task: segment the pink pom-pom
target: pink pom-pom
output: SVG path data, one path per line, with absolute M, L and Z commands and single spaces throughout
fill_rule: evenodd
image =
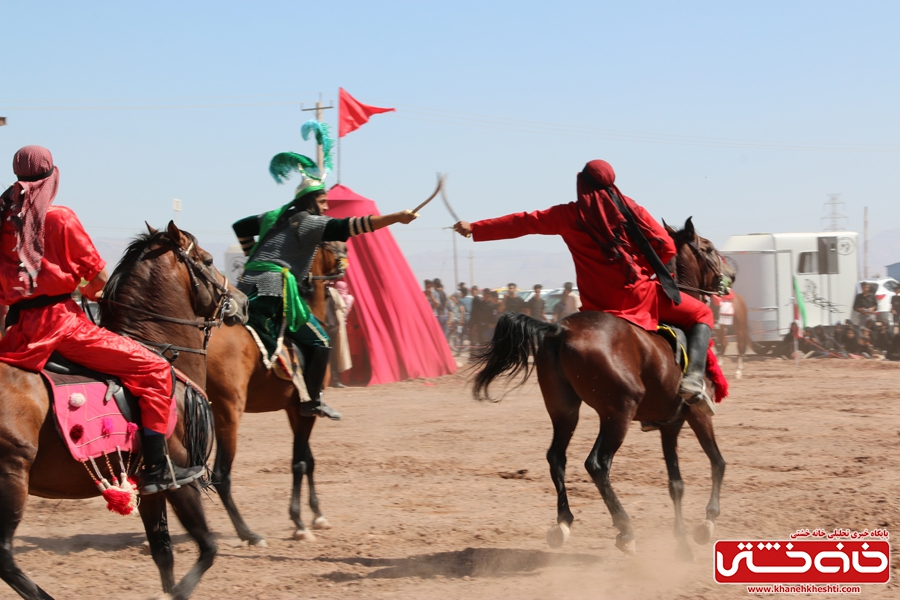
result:
M 716 403 L 721 403 L 724 398 L 728 396 L 729 390 L 729 384 L 724 374 L 721 369 L 716 356 L 713 350 L 714 343 L 711 339 L 707 357 L 707 375 L 715 388 L 715 397 L 714 399 Z
M 109 417 L 104 417 L 101 421 L 101 435 L 108 436 L 112 434 L 114 426 L 113 420 Z
M 131 439 L 138 431 L 138 426 L 134 423 L 128 422 L 126 428 L 126 438 Z

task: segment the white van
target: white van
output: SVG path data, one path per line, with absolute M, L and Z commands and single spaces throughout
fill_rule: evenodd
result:
M 764 346 L 776 343 L 787 333 L 794 318 L 794 278 L 796 278 L 806 309 L 807 326 L 830 325 L 851 318 L 858 277 L 858 233 L 841 231 L 837 232 L 809 233 L 753 234 L 731 236 L 719 251 L 737 270 L 734 290 L 744 298 L 748 311 L 748 322 L 752 339 Z

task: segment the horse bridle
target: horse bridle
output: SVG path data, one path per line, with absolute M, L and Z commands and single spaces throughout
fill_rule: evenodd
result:
M 338 256 L 336 260 L 334 270 L 328 275 L 315 276 L 310 273 L 308 276 L 309 281 L 331 281 L 343 278 L 346 273 L 346 261 L 344 256 Z M 325 249 L 327 246 L 327 242 L 320 244 L 320 248 Z M 332 251 L 336 255 L 339 253 Z
M 135 339 L 141 344 L 155 348 L 158 353 L 172 362 L 178 359 L 178 352 L 185 352 L 206 355 L 208 343 L 213 329 L 221 326 L 225 316 L 230 309 L 234 298 L 227 286 L 227 279 L 221 272 L 215 271 L 223 278 L 221 282 L 189 255 L 194 246 L 194 241 L 186 250 L 170 239 L 165 238 L 171 245 L 173 251 L 180 261 L 184 263 L 191 280 L 192 290 L 192 298 L 195 298 L 201 283 L 198 276 L 220 294 L 216 301 L 216 307 L 211 319 L 184 319 L 158 313 L 135 306 L 104 298 L 101 298 L 98 302 L 119 306 L 150 317 L 150 320 L 161 321 L 198 328 L 204 331 L 204 341 L 201 349 L 178 346 L 171 344 Z M 138 262 L 150 251 L 149 247 L 142 252 Z
M 691 250 L 695 257 L 701 258 L 716 275 L 721 282 L 722 274 L 722 257 L 716 250 L 715 255 L 715 260 L 710 257 L 698 247 L 694 241 L 690 241 L 685 243 Z M 721 296 L 725 294 L 721 290 L 710 291 L 678 283 L 677 286 L 682 291 L 692 292 L 708 296 Z

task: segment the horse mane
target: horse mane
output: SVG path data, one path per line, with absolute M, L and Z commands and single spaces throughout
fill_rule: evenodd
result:
M 120 289 L 133 271 L 136 265 L 146 253 L 151 246 L 163 240 L 170 241 L 167 232 L 162 230 L 152 232 L 140 233 L 130 242 L 103 289 L 103 299 L 114 301 Z M 109 317 L 110 307 L 108 303 L 99 302 L 101 317 Z M 182 231 L 190 240 L 196 244 L 196 238 L 190 233 Z

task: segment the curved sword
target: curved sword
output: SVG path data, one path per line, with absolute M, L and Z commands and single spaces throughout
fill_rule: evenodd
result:
M 433 193 L 422 203 L 411 211 L 415 214 L 434 199 L 440 191 L 442 191 L 444 181 L 445 177 L 439 177 L 437 186 Z
M 443 203 L 453 218 L 455 222 L 459 222 L 461 220 L 456 213 L 450 204 L 445 191 L 445 190 L 442 184 L 440 191 Z M 445 181 L 448 175 L 442 175 L 438 172 L 438 176 L 442 182 Z M 471 237 L 471 233 L 464 237 Z

